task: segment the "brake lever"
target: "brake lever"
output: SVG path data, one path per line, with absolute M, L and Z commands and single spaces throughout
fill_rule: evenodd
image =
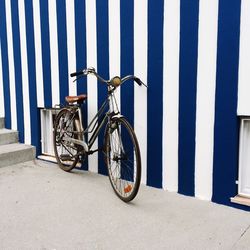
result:
M 75 82 L 80 79 L 83 78 L 84 75 L 82 75 L 78 77 L 74 80 L 72 81 Z

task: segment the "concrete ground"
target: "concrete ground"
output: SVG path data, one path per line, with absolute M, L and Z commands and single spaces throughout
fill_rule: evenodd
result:
M 112 189 L 107 177 L 76 170 L 71 173 L 67 173 L 61 170 L 54 164 L 37 160 L 33 162 L 28 162 L 12 166 L 0 168 L 0 249 L 109 249 L 225 249 L 250 249 L 250 214 L 247 212 L 211 203 L 165 191 L 147 187 L 142 185 L 135 200 L 129 204 L 125 204 L 117 198 Z

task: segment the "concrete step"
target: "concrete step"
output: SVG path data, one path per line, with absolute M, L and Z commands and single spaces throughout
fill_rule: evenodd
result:
M 0 117 L 0 129 L 1 129 L 5 127 L 5 119 Z
M 8 144 L 13 143 L 17 143 L 18 141 L 18 132 L 13 130 L 5 129 L 0 129 L 0 145 Z
M 19 163 L 34 160 L 35 158 L 35 147 L 33 146 L 17 143 L 11 143 L 13 144 L 1 145 L 0 146 L 0 167 L 7 166 L 8 166 Z

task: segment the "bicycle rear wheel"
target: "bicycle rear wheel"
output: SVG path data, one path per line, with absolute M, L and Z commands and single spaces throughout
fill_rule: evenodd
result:
M 128 202 L 134 199 L 138 192 L 141 178 L 141 161 L 139 145 L 135 134 L 133 129 L 129 123 L 127 122 L 125 118 L 121 117 L 122 118 L 117 118 L 107 124 L 105 135 L 104 150 L 105 161 L 108 169 L 109 179 L 114 190 L 118 197 L 125 202 Z
M 80 152 L 83 150 L 82 147 L 71 142 L 67 141 L 67 138 L 72 138 L 82 140 L 82 134 L 80 131 L 80 123 L 78 118 L 76 114 L 77 113 L 70 109 L 62 109 L 57 116 L 54 125 L 54 131 L 53 135 L 54 147 L 55 156 L 58 163 L 59 167 L 65 171 L 69 172 L 75 167 L 79 160 Z

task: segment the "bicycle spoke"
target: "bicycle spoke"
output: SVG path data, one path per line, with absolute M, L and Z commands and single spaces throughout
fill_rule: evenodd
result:
M 68 150 L 66 146 L 62 144 L 62 147 L 73 157 L 75 156 Z

